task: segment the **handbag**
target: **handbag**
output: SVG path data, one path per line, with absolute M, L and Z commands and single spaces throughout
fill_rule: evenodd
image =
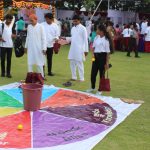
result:
M 43 85 L 44 83 L 44 79 L 41 74 L 42 73 L 35 73 L 29 72 L 28 74 L 27 72 L 27 76 L 25 82 L 26 83 L 35 83 Z
M 108 70 L 107 73 L 107 77 L 106 79 L 105 75 L 100 79 L 99 90 L 99 91 L 110 92 L 111 91 L 110 84 L 110 80 L 108 76 Z
M 24 48 L 22 44 L 23 43 L 21 37 L 17 37 L 14 43 L 15 55 L 17 57 L 22 57 L 24 54 Z
M 53 49 L 55 54 L 58 54 L 59 50 L 60 50 L 61 44 L 58 43 L 54 43 L 54 45 Z

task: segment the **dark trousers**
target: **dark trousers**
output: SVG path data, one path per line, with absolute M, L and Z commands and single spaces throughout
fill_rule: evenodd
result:
M 123 47 L 124 51 L 128 51 L 129 45 L 129 39 L 131 38 L 127 37 L 124 37 L 123 40 Z
M 12 48 L 6 48 L 2 47 L 1 50 L 1 74 L 2 74 L 6 75 L 4 74 L 7 73 L 7 75 L 10 75 L 11 69 L 11 62 L 12 52 Z M 6 73 L 5 67 L 5 61 L 7 57 L 7 72 Z
M 52 72 L 52 62 L 53 52 L 53 48 L 47 48 L 47 60 L 48 70 L 48 74 L 51 74 Z
M 117 38 L 119 39 L 114 40 L 115 50 L 117 50 L 121 51 L 122 47 L 121 49 L 121 38 Z
M 96 53 L 94 54 L 95 56 L 95 60 L 92 65 L 91 76 L 91 83 L 92 89 L 95 89 L 96 79 L 96 77 L 99 70 L 100 79 L 101 78 L 104 76 L 105 72 L 105 67 L 107 55 L 107 53 Z
M 138 57 L 138 52 L 137 43 L 136 39 L 131 37 L 129 40 L 129 45 L 128 49 L 127 56 L 130 56 L 130 54 L 133 50 L 135 53 L 135 57 Z

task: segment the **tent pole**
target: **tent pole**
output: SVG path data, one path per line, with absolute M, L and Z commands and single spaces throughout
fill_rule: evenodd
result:
M 108 11 L 110 8 L 110 0 L 108 0 Z
M 99 7 L 102 2 L 102 0 L 100 0 L 100 1 L 96 9 L 91 17 L 90 21 L 91 20 L 92 20 Z

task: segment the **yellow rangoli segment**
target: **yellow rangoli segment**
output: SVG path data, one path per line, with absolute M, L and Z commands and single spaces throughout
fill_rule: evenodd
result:
M 0 108 L 0 117 L 2 117 L 10 115 L 17 113 L 21 110 L 23 109 L 17 108 Z

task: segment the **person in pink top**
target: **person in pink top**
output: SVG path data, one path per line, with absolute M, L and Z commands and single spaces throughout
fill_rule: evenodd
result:
M 115 50 L 121 50 L 121 31 L 122 33 L 121 29 L 120 29 L 118 24 L 117 23 L 115 30 L 115 35 L 114 40 L 115 46 Z

